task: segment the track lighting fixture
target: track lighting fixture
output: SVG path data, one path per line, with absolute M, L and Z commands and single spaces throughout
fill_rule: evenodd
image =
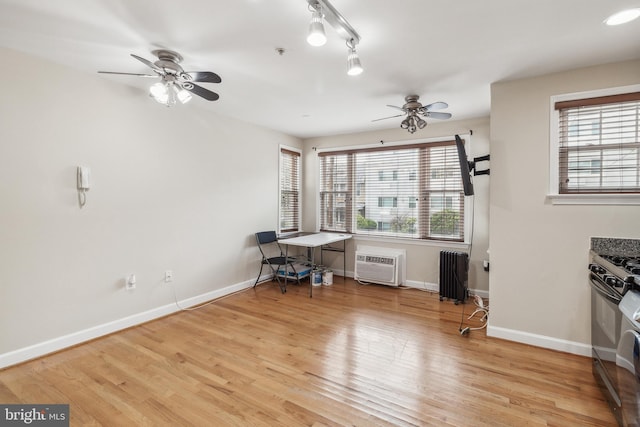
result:
M 307 0 L 309 8 L 312 12 L 312 18 L 309 27 L 309 33 L 306 41 L 313 46 L 320 46 L 325 44 L 326 40 L 326 36 L 324 30 L 323 19 L 331 25 L 346 42 L 348 47 L 347 68 L 347 74 L 353 76 L 361 74 L 363 70 L 359 57 L 355 49 L 360 40 L 360 37 L 353 27 L 346 20 L 333 6 L 328 0 Z

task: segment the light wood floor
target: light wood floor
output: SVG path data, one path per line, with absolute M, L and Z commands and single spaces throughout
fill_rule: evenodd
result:
M 458 332 L 463 307 L 467 316 L 475 306 L 470 302 L 457 306 L 448 301 L 440 302 L 437 295 L 419 290 L 357 285 L 353 280 L 337 277 L 334 286 L 314 289 L 314 298 L 308 298 L 308 287 L 291 286 L 283 296 L 272 281 L 222 299 L 196 311 L 182 312 L 54 354 L 0 371 L 0 403 L 70 403 L 71 425 L 148 426 L 331 426 L 335 425 L 378 426 L 545 426 L 612 426 L 616 424 L 592 378 L 590 359 L 486 337 L 484 329 L 463 337 Z

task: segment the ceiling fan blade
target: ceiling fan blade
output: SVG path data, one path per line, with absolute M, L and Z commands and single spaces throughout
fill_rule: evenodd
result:
M 106 74 L 123 75 L 127 75 L 143 77 L 158 78 L 158 75 L 153 75 L 137 73 L 118 72 L 106 71 L 98 71 L 98 73 Z
M 221 77 L 217 74 L 213 72 L 208 71 L 204 71 L 198 72 L 191 71 L 185 73 L 191 78 L 190 80 L 194 82 L 218 83 L 221 83 Z
M 444 102 L 435 102 L 422 107 L 426 110 L 432 110 L 443 109 L 448 107 L 448 104 Z
M 214 101 L 219 99 L 219 95 L 216 93 L 197 85 L 191 83 L 183 84 L 183 88 L 188 91 L 205 99 L 209 101 Z
M 394 108 L 399 110 L 407 112 L 401 107 L 400 107 L 392 105 L 387 104 L 388 107 Z
M 131 56 L 148 66 L 158 73 L 162 75 L 166 74 L 164 70 L 156 65 L 152 62 L 146 59 L 141 57 L 134 54 L 131 54 Z
M 448 119 L 452 117 L 452 114 L 450 113 L 436 112 L 427 112 L 426 111 L 425 116 L 437 119 Z
M 405 114 L 401 114 L 397 115 L 388 117 L 381 118 L 372 120 L 372 122 L 383 120 L 391 118 L 399 117 L 404 115 Z

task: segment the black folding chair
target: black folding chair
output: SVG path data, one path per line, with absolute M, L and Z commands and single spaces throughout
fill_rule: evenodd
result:
M 297 259 L 293 257 L 286 257 L 285 253 L 278 241 L 277 236 L 275 231 L 267 231 L 255 233 L 256 240 L 262 256 L 260 271 L 254 284 L 254 288 L 260 280 L 264 265 L 268 265 L 277 281 L 282 293 L 286 293 L 286 287 L 280 277 L 279 271 L 284 265 L 284 274 L 293 273 L 292 278 L 295 277 L 300 284 L 299 278 L 297 273 L 293 264 Z

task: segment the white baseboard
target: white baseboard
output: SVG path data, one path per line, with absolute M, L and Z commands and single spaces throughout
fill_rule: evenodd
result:
M 109 322 L 2 354 L 0 354 L 0 369 L 17 364 L 88 341 L 180 311 L 181 309 L 174 302 L 159 307 Z M 591 356 L 591 346 L 586 344 L 562 340 L 556 338 L 493 326 L 489 324 L 487 328 L 487 336 L 518 342 L 544 348 L 585 356 Z M 251 280 L 178 301 L 179 306 L 184 308 L 191 307 L 252 287 L 255 280 Z M 438 292 L 440 287 L 436 284 L 416 281 L 407 281 L 404 286 Z M 488 298 L 488 291 L 470 289 L 470 294 L 477 294 L 484 298 Z M 260 281 L 269 279 L 271 275 L 263 275 Z M 353 272 L 347 272 L 347 277 L 353 277 Z
M 521 331 L 492 326 L 489 324 L 487 327 L 487 336 L 531 345 L 563 352 L 590 357 L 592 353 L 591 345 L 582 343 L 563 340 L 547 336 L 539 335 Z
M 179 307 L 174 303 L 167 304 L 144 312 L 139 313 L 69 334 L 5 353 L 0 354 L 0 369 L 17 364 L 97 338 L 177 312 L 184 308 L 192 307 L 253 286 L 254 280 L 250 280 L 179 301 L 178 302 Z
M 591 346 L 587 344 L 558 339 L 552 337 L 534 334 L 526 332 L 498 327 L 493 327 L 489 324 L 487 327 L 487 336 L 503 339 L 535 346 L 578 355 L 590 357 L 592 353 Z M 435 292 L 439 292 L 439 285 L 433 283 L 413 281 L 407 281 L 404 286 Z M 489 298 L 489 292 L 484 290 L 469 289 L 470 295 L 478 295 L 484 298 Z
M 438 293 L 439 291 L 439 284 L 432 283 L 408 280 L 405 282 L 405 286 Z M 478 295 L 484 298 L 489 298 L 489 292 L 484 290 L 469 289 L 469 293 L 472 295 Z
M 438 284 L 431 283 L 427 282 L 423 282 L 410 280 L 406 280 L 404 284 L 404 286 L 432 292 L 439 292 L 439 288 Z

